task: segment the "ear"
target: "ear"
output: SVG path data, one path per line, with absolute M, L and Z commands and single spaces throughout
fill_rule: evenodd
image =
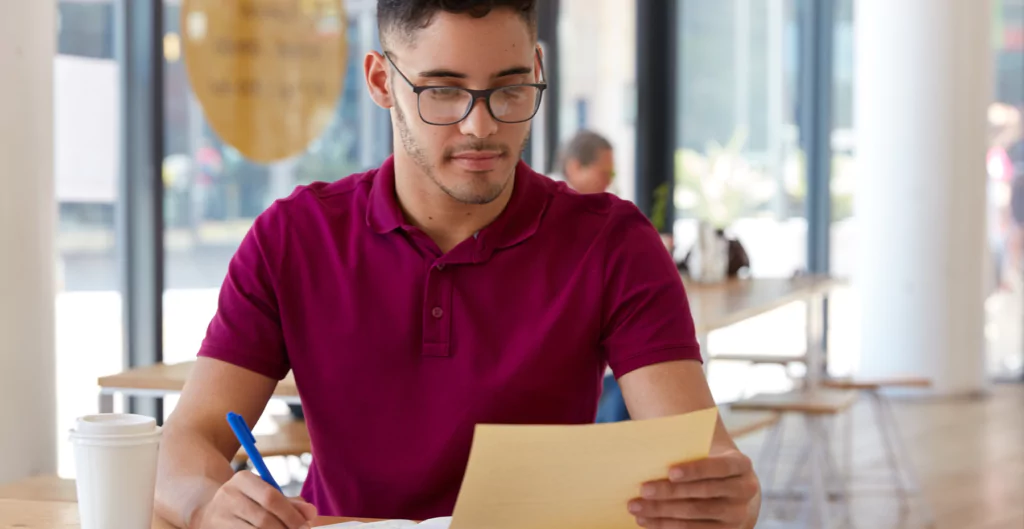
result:
M 582 167 L 582 166 L 579 160 L 574 158 L 568 158 L 565 163 L 565 170 L 566 174 L 564 175 L 566 178 L 575 177 L 578 173 Z
M 393 95 L 390 91 L 390 86 L 388 80 L 388 61 L 381 54 L 375 51 L 369 51 L 364 58 L 364 75 L 370 97 L 377 105 L 385 109 L 391 109 L 394 105 Z
M 536 46 L 535 60 L 537 63 L 535 66 L 535 78 L 534 82 L 542 82 L 541 73 L 542 65 L 544 58 L 544 50 L 538 43 Z

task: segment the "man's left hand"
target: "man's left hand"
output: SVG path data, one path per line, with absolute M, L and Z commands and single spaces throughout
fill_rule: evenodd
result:
M 749 458 L 734 449 L 704 459 L 676 466 L 669 470 L 669 479 L 646 483 L 642 486 L 640 497 L 630 502 L 628 508 L 636 518 L 639 526 L 654 529 L 742 529 L 752 526 L 757 514 L 752 504 L 759 492 L 759 483 Z

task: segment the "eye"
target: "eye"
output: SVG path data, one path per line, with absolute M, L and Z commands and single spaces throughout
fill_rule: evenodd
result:
M 451 100 L 460 99 L 465 96 L 465 92 L 458 88 L 452 87 L 432 87 L 423 93 L 433 99 L 441 101 L 444 100 Z
M 527 98 L 529 89 L 531 88 L 519 86 L 511 86 L 501 90 L 502 97 L 511 102 L 518 101 Z

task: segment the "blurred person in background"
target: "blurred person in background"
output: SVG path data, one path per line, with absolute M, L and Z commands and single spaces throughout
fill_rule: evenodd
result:
M 1021 188 L 1024 183 L 1024 109 L 1001 103 L 994 103 L 989 107 L 990 145 L 987 157 L 988 188 L 989 240 L 995 267 L 995 284 L 998 289 L 1007 290 L 1021 281 L 1021 259 L 1024 234 L 1022 229 L 1024 214 L 1021 210 Z
M 583 194 L 605 193 L 614 178 L 614 155 L 612 145 L 605 137 L 588 130 L 580 130 L 562 146 L 560 157 L 561 176 L 572 189 Z M 625 421 L 631 419 L 621 391 L 613 373 L 605 373 L 596 421 L 600 423 Z
M 614 158 L 612 145 L 606 138 L 592 131 L 583 130 L 578 132 L 564 145 L 560 158 L 560 163 L 562 175 L 571 188 L 583 194 L 588 194 L 606 192 L 610 186 L 614 177 Z
M 1008 252 L 1010 256 L 1010 267 L 1015 273 L 1013 278 L 1017 281 L 1024 281 L 1024 237 L 1024 105 L 1017 107 L 1018 124 L 1016 137 L 1007 149 L 1007 155 L 1011 169 L 1010 210 L 1011 224 L 1008 245 Z

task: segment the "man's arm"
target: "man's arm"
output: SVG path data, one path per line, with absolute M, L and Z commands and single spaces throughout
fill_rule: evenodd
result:
M 639 504 L 646 508 L 636 515 L 647 520 L 646 527 L 672 527 L 666 520 L 691 518 L 700 519 L 701 504 L 714 509 L 727 509 L 732 506 L 734 515 L 727 513 L 722 514 L 736 525 L 719 526 L 752 529 L 756 523 L 761 501 L 759 486 L 748 459 L 740 453 L 720 419 L 713 436 L 710 459 L 672 469 L 669 480 L 653 483 Z M 681 414 L 716 406 L 699 362 L 685 360 L 654 364 L 631 371 L 620 378 L 619 383 L 631 417 L 638 420 Z M 675 475 L 680 469 L 683 475 L 679 477 Z
M 232 527 L 231 522 L 222 523 L 220 518 L 207 517 L 207 508 L 220 493 L 218 505 L 233 512 L 239 526 L 274 527 L 300 528 L 316 513 L 308 506 L 298 507 L 250 472 L 234 473 L 230 464 L 240 445 L 225 419 L 229 410 L 238 413 L 251 425 L 256 423 L 278 383 L 273 379 L 219 360 L 199 357 L 175 409 L 164 426 L 159 459 L 155 507 L 158 515 L 177 527 Z M 223 490 L 227 482 L 237 485 L 230 490 Z

